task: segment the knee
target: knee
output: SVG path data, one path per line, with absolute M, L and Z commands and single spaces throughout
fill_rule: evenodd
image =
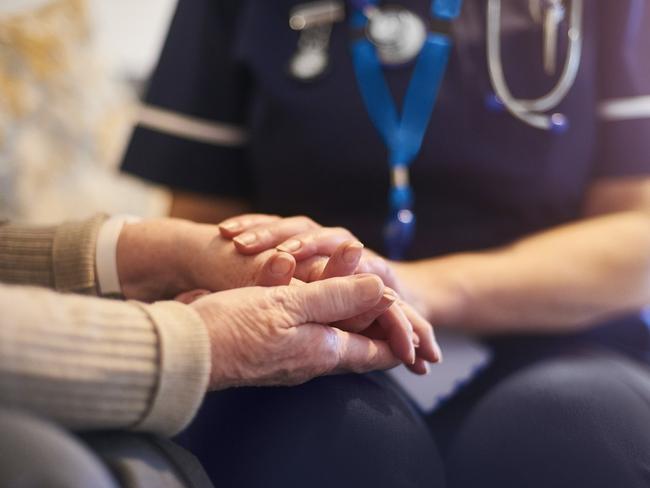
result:
M 479 478 L 495 480 L 496 486 L 614 486 L 621 483 L 628 487 L 647 486 L 649 473 L 644 467 L 650 460 L 650 408 L 650 381 L 641 369 L 625 359 L 605 354 L 598 354 L 548 361 L 535 365 L 504 380 L 480 402 L 464 424 L 452 448 L 450 459 L 450 477 L 456 486 L 473 486 L 458 481 Z M 472 466 L 472 474 L 468 473 L 467 466 Z
M 222 431 L 231 429 L 239 435 L 243 430 L 250 436 L 267 436 L 276 443 L 289 436 L 311 437 L 315 435 L 326 438 L 346 432 L 350 434 L 355 433 L 366 442 L 372 438 L 384 438 L 388 435 L 400 437 L 400 433 L 423 432 L 424 425 L 418 414 L 396 393 L 380 383 L 361 375 L 344 375 L 319 378 L 302 385 L 288 388 L 243 388 L 220 392 L 208 398 L 201 410 L 198 421 L 192 428 L 213 428 L 217 423 Z
M 71 436 L 53 425 L 22 413 L 6 410 L 0 410 L 0 476 L 0 486 L 38 487 L 43 486 L 74 488 L 83 488 L 91 486 L 99 488 L 115 488 L 116 485 L 108 471 L 98 459 Z
M 227 448 L 217 456 L 230 458 L 230 475 L 216 467 L 217 475 L 224 484 L 237 482 L 238 486 L 256 485 L 253 480 L 245 480 L 237 460 L 243 456 L 256 461 L 243 469 L 257 474 L 262 479 L 283 480 L 271 485 L 348 486 L 417 486 L 426 479 L 426 486 L 442 486 L 442 467 L 434 442 L 420 417 L 393 391 L 385 385 L 359 375 L 322 377 L 301 386 L 289 388 L 257 388 L 229 391 L 211 400 L 202 411 L 199 425 L 191 427 L 202 437 L 220 438 L 219 444 Z M 211 465 L 207 456 L 215 456 L 215 445 L 204 441 L 198 453 L 205 466 Z M 197 435 L 190 431 L 190 438 Z

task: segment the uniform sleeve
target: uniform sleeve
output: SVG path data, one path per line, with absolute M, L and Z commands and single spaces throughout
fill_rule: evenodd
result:
M 209 194 L 213 193 L 238 197 L 246 196 L 249 192 L 250 180 L 244 159 L 246 139 L 247 109 L 250 90 L 250 77 L 242 64 L 237 62 L 234 55 L 240 1 L 179 0 L 161 56 L 152 77 L 134 132 L 123 161 L 123 170 L 146 179 L 174 188 Z
M 599 116 L 600 120 L 596 172 L 596 177 L 614 177 L 650 174 L 650 3 L 643 0 L 604 0 L 599 3 L 598 66 Z M 589 8 L 591 2 L 586 2 L 585 8 Z

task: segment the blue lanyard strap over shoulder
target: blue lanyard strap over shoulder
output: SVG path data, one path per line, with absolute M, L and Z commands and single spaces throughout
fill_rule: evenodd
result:
M 401 118 L 388 86 L 375 46 L 365 36 L 354 40 L 351 46 L 355 74 L 361 95 L 371 120 L 377 129 L 388 149 L 388 160 L 393 178 L 390 199 L 390 214 L 386 229 L 386 251 L 391 259 L 400 259 L 412 241 L 415 222 L 412 210 L 413 197 L 408 180 L 408 167 L 418 154 L 435 105 L 450 53 L 451 41 L 446 33 L 429 32 L 417 58 L 403 104 Z M 462 0 L 434 0 L 431 7 L 432 17 L 438 21 L 450 21 L 459 16 Z M 365 27 L 368 20 L 358 7 L 351 17 L 351 27 L 357 29 Z M 374 4 L 377 0 L 367 0 L 366 4 Z

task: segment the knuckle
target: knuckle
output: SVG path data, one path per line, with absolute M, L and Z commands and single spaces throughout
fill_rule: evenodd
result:
M 258 240 L 262 241 L 266 241 L 273 238 L 274 232 L 277 229 L 269 228 L 262 228 L 255 232 L 255 234 Z
M 298 221 L 298 222 L 308 227 L 316 227 L 317 225 L 311 218 L 305 215 L 299 215 L 294 218 Z
M 287 379 L 290 384 L 298 384 L 303 383 L 313 378 L 329 374 L 336 370 L 340 362 L 339 345 L 339 337 L 335 330 L 330 327 L 323 325 L 311 324 L 314 328 L 312 331 L 311 340 L 297 347 L 294 353 L 298 366 L 293 370 Z
M 296 320 L 296 318 L 302 317 L 304 313 L 303 309 L 305 305 L 301 303 L 301 301 L 298 296 L 288 287 L 272 287 L 268 289 L 270 301 L 270 306 L 283 314 L 283 318 L 292 325 Z
M 272 287 L 268 289 L 268 294 L 270 301 L 272 307 L 279 307 L 284 308 L 290 300 L 287 291 L 284 287 Z
M 342 234 L 348 236 L 352 236 L 351 232 L 347 229 L 343 227 L 337 226 L 338 227 L 334 227 L 330 228 L 331 232 L 338 234 Z
M 332 328 L 328 326 L 321 326 L 323 331 L 323 337 L 318 346 L 317 351 L 319 374 L 325 374 L 335 370 L 341 361 L 341 354 L 339 334 Z

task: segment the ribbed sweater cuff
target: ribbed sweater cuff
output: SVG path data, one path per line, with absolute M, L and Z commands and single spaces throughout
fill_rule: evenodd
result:
M 189 424 L 201 404 L 207 388 L 211 366 L 209 338 L 207 329 L 199 315 L 191 308 L 177 302 L 159 302 L 151 305 L 139 304 L 151 318 L 155 325 L 159 338 L 159 356 L 160 372 L 156 389 L 148 411 L 142 420 L 135 426 L 136 430 L 151 431 L 171 436 L 179 432 Z
M 6 283 L 32 285 L 53 288 L 59 291 L 86 294 L 97 294 L 95 263 L 95 250 L 97 235 L 100 227 L 108 216 L 98 215 L 84 221 L 65 223 L 59 226 L 42 227 L 10 224 L 0 226 L 0 281 Z
M 19 225 L 1 225 L 0 230 L 0 281 L 5 283 L 28 284 L 52 288 L 54 284 L 54 279 L 52 263 L 52 249 L 56 227 L 35 227 Z
M 52 246 L 52 264 L 54 287 L 57 291 L 96 295 L 98 294 L 95 264 L 96 241 L 100 227 L 108 217 L 102 214 L 80 222 L 69 222 L 61 225 L 56 229 Z

